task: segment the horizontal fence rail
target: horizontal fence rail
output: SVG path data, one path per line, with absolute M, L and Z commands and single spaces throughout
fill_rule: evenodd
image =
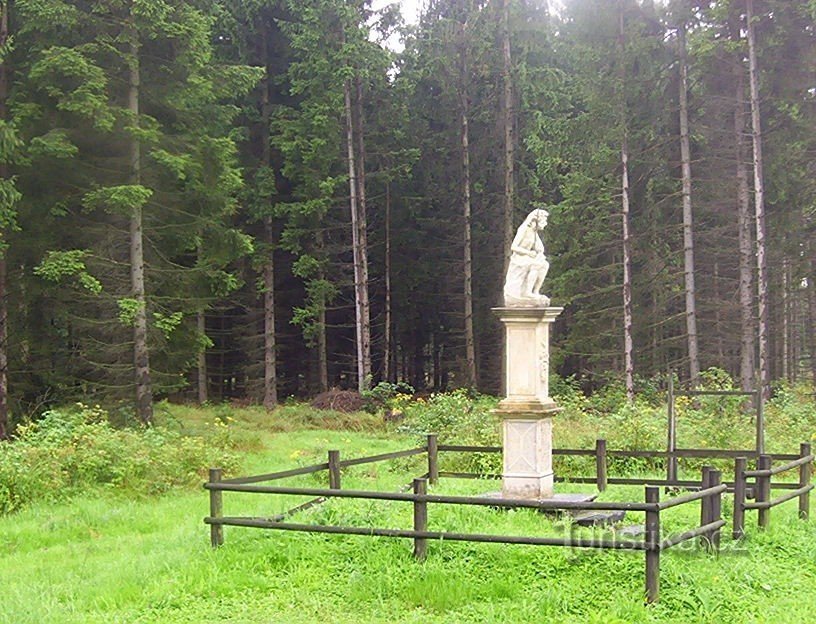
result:
M 757 457 L 761 454 L 753 450 L 709 449 L 677 449 L 673 451 L 641 450 L 608 450 L 607 455 L 611 457 L 650 458 L 663 458 L 673 456 L 681 458 L 695 458 L 706 459 L 748 457 Z M 440 444 L 437 451 L 454 452 L 497 453 L 503 452 L 501 446 L 445 445 Z M 585 456 L 590 457 L 596 455 L 596 449 L 552 449 L 553 456 Z M 786 460 L 797 459 L 801 456 L 794 454 L 769 454 L 774 460 Z
M 428 539 L 493 543 L 539 545 L 580 547 L 585 548 L 616 549 L 644 550 L 648 547 L 644 542 L 629 540 L 609 540 L 549 537 L 514 536 L 432 531 L 421 531 L 402 529 L 397 529 L 282 523 L 261 518 L 229 517 L 211 518 L 204 518 L 205 523 L 212 524 L 251 527 L 293 531 L 353 535 Z
M 641 511 L 658 510 L 658 505 L 636 502 L 595 502 L 563 501 L 544 499 L 527 499 L 488 497 L 477 497 L 389 492 L 370 490 L 338 490 L 334 489 L 255 485 L 218 482 L 204 484 L 205 488 L 212 491 L 222 491 L 327 497 L 412 502 L 416 501 L 445 504 L 513 508 L 526 508 L 542 510 L 611 511 Z

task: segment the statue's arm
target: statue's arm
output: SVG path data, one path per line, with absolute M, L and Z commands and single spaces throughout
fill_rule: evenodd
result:
M 523 256 L 536 257 L 537 253 L 535 249 L 535 241 L 533 241 L 532 249 L 527 243 L 527 232 L 519 232 L 512 242 L 511 249 L 512 252 Z

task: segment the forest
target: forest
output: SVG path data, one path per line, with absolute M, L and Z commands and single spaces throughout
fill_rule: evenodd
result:
M 500 305 L 507 251 L 516 229 L 530 209 L 544 206 L 551 216 L 543 235 L 552 267 L 543 292 L 564 309 L 553 335 L 554 369 L 588 392 L 617 381 L 630 393 L 671 369 L 692 385 L 709 366 L 723 369 L 745 390 L 816 377 L 816 0 L 426 0 L 415 24 L 406 22 L 396 4 L 374 9 L 367 0 L 2 0 L 0 28 L 0 435 L 48 406 L 79 400 L 117 406 L 149 424 L 155 399 L 254 402 L 271 409 L 287 397 L 309 397 L 335 387 L 362 391 L 379 383 L 404 381 L 420 392 L 464 387 L 496 395 L 501 382 L 501 328 L 491 308 Z

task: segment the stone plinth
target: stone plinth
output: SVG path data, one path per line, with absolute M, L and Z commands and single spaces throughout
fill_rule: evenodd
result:
M 504 497 L 539 499 L 553 496 L 552 444 L 552 417 L 559 409 L 549 395 L 549 338 L 551 325 L 563 309 L 555 307 L 494 308 L 505 329 L 505 376 L 506 396 L 495 411 L 503 420 L 503 480 L 502 493 Z

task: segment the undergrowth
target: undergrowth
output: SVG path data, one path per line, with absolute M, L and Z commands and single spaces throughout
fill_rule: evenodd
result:
M 79 404 L 71 408 L 46 412 L 40 420 L 18 427 L 16 441 L 0 443 L 0 514 L 14 511 L 34 501 L 52 501 L 64 499 L 91 488 L 100 487 L 132 496 L 162 493 L 176 486 L 189 486 L 199 483 L 210 465 L 221 465 L 230 470 L 237 465 L 237 457 L 232 448 L 230 428 L 219 420 L 211 423 L 206 436 L 188 436 L 164 427 L 115 429 L 109 422 L 107 413 L 101 408 Z

